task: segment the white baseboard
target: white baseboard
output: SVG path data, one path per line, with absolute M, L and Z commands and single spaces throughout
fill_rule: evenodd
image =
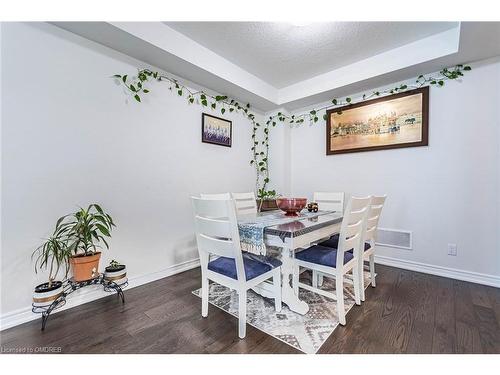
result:
M 389 257 L 377 255 L 375 257 L 376 263 L 394 267 L 465 281 L 496 287 L 500 289 L 500 276 L 490 275 L 468 271 L 444 267 Z M 199 266 L 199 259 L 194 259 L 167 268 L 160 271 L 130 278 L 128 289 L 149 283 L 163 278 L 195 268 Z M 60 309 L 53 312 L 55 313 L 60 312 L 97 299 L 105 297 L 110 295 L 97 286 L 93 288 L 83 289 L 77 292 L 69 298 L 66 305 Z M 40 314 L 33 314 L 30 306 L 0 316 L 0 331 L 40 318 Z
M 163 270 L 152 273 L 137 276 L 129 278 L 129 284 L 126 290 L 155 281 L 179 273 L 198 267 L 200 264 L 197 258 L 167 268 Z M 74 293 L 67 301 L 65 306 L 53 312 L 53 314 L 75 307 L 79 305 L 99 299 L 111 295 L 103 291 L 101 286 L 95 286 L 82 289 Z M 0 318 L 0 331 L 25 323 L 29 321 L 41 318 L 41 314 L 36 314 L 31 311 L 31 306 L 25 308 L 19 309 L 3 315 Z
M 500 288 L 500 276 L 491 275 L 445 267 L 394 258 L 385 256 L 375 255 L 375 261 L 376 263 L 403 269 L 405 269 L 430 274 L 454 279 L 476 283 Z

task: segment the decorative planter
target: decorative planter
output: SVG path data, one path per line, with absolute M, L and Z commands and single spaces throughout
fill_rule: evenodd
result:
M 48 307 L 57 299 L 62 295 L 64 290 L 62 281 L 52 281 L 50 288 L 48 282 L 39 285 L 35 287 L 33 294 L 33 307 Z
M 275 199 L 266 199 L 262 200 L 255 200 L 257 201 L 257 205 L 258 209 L 260 206 L 260 212 L 268 211 L 273 210 L 277 210 L 278 208 Z M 262 206 L 261 204 L 262 201 Z
M 73 274 L 73 278 L 76 282 L 89 280 L 95 278 L 99 276 L 98 267 L 101 254 L 102 253 L 98 252 L 92 255 L 86 255 L 74 256 L 70 258 L 70 263 L 72 267 Z
M 109 266 L 105 268 L 104 279 L 109 282 L 113 282 L 117 284 L 117 285 L 121 285 L 125 284 L 128 280 L 127 278 L 126 267 L 125 265 L 120 265 L 113 267 Z

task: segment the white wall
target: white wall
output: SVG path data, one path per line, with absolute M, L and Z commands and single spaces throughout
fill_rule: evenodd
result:
M 344 191 L 357 195 L 374 194 L 387 194 L 388 198 L 380 223 L 381 227 L 409 230 L 413 231 L 414 249 L 410 251 L 390 248 L 381 248 L 379 254 L 387 257 L 496 276 L 500 276 L 499 214 L 500 126 L 500 63 L 498 59 L 472 64 L 473 70 L 467 73 L 462 83 L 450 82 L 442 88 L 430 89 L 429 146 L 326 156 L 325 151 L 325 125 L 304 126 L 291 130 L 292 191 L 296 195 L 311 197 L 313 190 Z M 456 243 L 458 247 L 458 257 L 447 256 L 447 243 Z
M 30 306 L 32 289 L 46 274 L 35 275 L 30 260 L 31 253 L 45 236 L 49 235 L 58 217 L 74 210 L 77 206 L 97 202 L 110 212 L 117 224 L 111 243 L 111 250 L 104 253 L 102 263 L 114 257 L 128 265 L 131 278 L 164 270 L 172 266 L 197 258 L 189 193 L 233 191 L 250 191 L 254 189 L 254 169 L 250 166 L 251 124 L 240 114 L 225 114 L 233 123 L 233 147 L 229 148 L 201 143 L 201 107 L 170 93 L 166 84 L 152 84 L 151 93 L 144 95 L 142 105 L 128 99 L 110 76 L 116 73 L 133 73 L 144 64 L 107 48 L 47 24 L 5 23 L 2 27 L 2 192 L 2 287 L 1 314 L 5 315 Z
M 250 166 L 251 126 L 240 114 L 225 115 L 233 121 L 233 148 L 228 148 L 200 143 L 201 109 L 170 93 L 167 85 L 153 84 L 151 93 L 144 96 L 142 105 L 126 98 L 122 90 L 109 77 L 116 73 L 134 72 L 142 63 L 102 46 L 47 24 L 2 23 L 1 91 L 2 123 L 2 197 L 1 318 L 24 312 L 26 320 L 33 316 L 29 310 L 32 287 L 45 279 L 45 274 L 34 275 L 30 258 L 31 252 L 50 231 L 59 216 L 91 202 L 98 202 L 112 214 L 117 223 L 109 252 L 105 252 L 103 262 L 115 258 L 129 265 L 129 277 L 141 280 L 167 274 L 172 267 L 197 258 L 189 199 L 189 193 L 254 190 L 254 169 Z M 380 255 L 411 261 L 500 276 L 499 234 L 500 142 L 499 106 L 500 64 L 497 60 L 475 64 L 462 83 L 451 82 L 441 89 L 432 89 L 430 98 L 430 147 L 425 147 L 329 156 L 325 156 L 324 124 L 291 129 L 281 126 L 272 129 L 270 157 L 271 185 L 281 193 L 310 196 L 314 190 L 339 190 L 356 194 L 387 193 L 389 197 L 381 222 L 384 227 L 407 229 L 414 231 L 414 250 L 410 251 L 383 248 Z M 448 242 L 458 243 L 458 257 L 448 257 L 446 246 Z

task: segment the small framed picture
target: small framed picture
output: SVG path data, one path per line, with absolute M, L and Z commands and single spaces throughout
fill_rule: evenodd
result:
M 202 113 L 202 142 L 207 143 L 215 144 L 227 147 L 231 147 L 232 143 L 232 122 L 228 120 L 204 113 Z

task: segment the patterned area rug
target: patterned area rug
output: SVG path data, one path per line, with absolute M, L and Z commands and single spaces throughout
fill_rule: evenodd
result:
M 281 312 L 277 313 L 274 307 L 274 300 L 265 298 L 250 290 L 247 294 L 247 323 L 268 334 L 305 353 L 312 354 L 316 353 L 339 324 L 336 306 L 336 301 L 303 289 L 299 289 L 299 297 L 309 305 L 309 312 L 305 315 L 301 315 L 289 310 L 284 303 Z M 238 296 L 236 291 L 232 291 L 228 288 L 211 282 L 209 292 L 209 303 L 227 312 L 236 317 L 238 316 Z M 344 283 L 345 293 L 345 302 L 346 314 L 354 305 L 353 285 Z M 325 278 L 322 289 L 335 292 L 335 283 L 333 279 Z M 310 275 L 308 270 L 301 275 L 301 281 L 310 284 Z M 365 289 L 369 284 L 369 273 L 365 272 Z M 192 292 L 195 296 L 201 297 L 201 288 Z M 350 318 L 347 316 L 347 324 Z

